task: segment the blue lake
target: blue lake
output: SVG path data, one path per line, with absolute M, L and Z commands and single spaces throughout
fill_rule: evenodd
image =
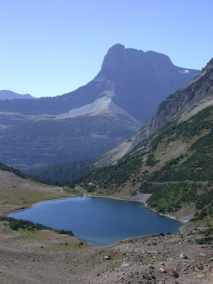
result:
M 177 232 L 181 224 L 174 220 L 159 215 L 144 207 L 141 203 L 116 200 L 107 198 L 76 197 L 38 203 L 32 206 L 31 208 L 17 211 L 8 215 L 10 217 L 23 220 L 27 220 L 57 229 L 69 230 L 73 232 L 79 239 L 83 240 L 92 245 L 108 245 L 120 240 L 140 236 L 163 233 L 173 233 Z

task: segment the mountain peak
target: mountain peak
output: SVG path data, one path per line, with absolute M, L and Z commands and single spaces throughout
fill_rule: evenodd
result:
M 127 48 L 121 44 L 114 44 L 109 50 L 104 58 L 101 70 L 96 78 L 98 82 L 110 82 L 112 88 L 115 94 L 113 100 L 138 120 L 144 122 L 150 118 L 150 113 L 154 113 L 156 110 L 158 105 L 164 98 L 178 89 L 183 87 L 199 73 L 199 71 L 175 66 L 167 55 L 153 51 L 145 51 L 131 48 Z
M 166 68 L 170 70 L 175 68 L 175 66 L 167 55 L 153 51 L 147 51 L 145 52 L 142 50 L 132 48 L 128 48 L 123 45 L 119 43 L 112 46 L 108 51 L 104 58 L 101 70 L 101 75 L 104 75 L 106 78 L 111 80 L 116 78 L 122 74 L 139 72 L 141 74 L 147 70 L 153 70 L 153 68 L 158 70 L 163 68 L 164 69 Z
M 124 61 L 125 53 L 125 46 L 121 44 L 115 44 L 110 48 L 104 58 L 103 64 L 102 65 L 101 72 L 105 74 L 111 73 L 113 69 L 114 70 L 117 69 L 122 63 Z
M 108 52 L 111 52 L 120 51 L 126 48 L 125 47 L 123 44 L 117 43 L 115 44 L 114 45 L 110 47 Z

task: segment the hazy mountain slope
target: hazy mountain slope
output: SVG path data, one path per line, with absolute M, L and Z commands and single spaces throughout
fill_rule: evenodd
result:
M 21 94 L 8 90 L 0 90 L 0 100 L 7 100 L 22 99 L 32 99 L 33 97 L 29 94 Z
M 0 123 L 2 127 L 0 129 L 0 158 L 3 162 L 17 167 L 21 169 L 68 162 L 73 161 L 88 160 L 92 159 L 120 142 L 126 137 L 134 133 L 137 129 L 137 124 L 131 122 L 128 117 L 119 114 L 115 117 L 109 116 L 86 116 L 70 119 L 45 119 L 37 120 L 29 118 L 16 117 L 8 115 L 0 115 Z
M 213 62 L 211 60 L 198 79 L 185 89 L 176 93 L 161 104 L 155 117 L 146 128 L 146 136 L 144 130 L 140 131 L 137 136 L 138 142 L 134 148 L 114 165 L 107 167 L 94 169 L 84 182 L 93 186 L 93 190 L 108 191 L 112 193 L 116 192 L 121 194 L 126 192 L 133 193 L 140 192 L 153 194 L 151 198 L 148 202 L 151 206 L 163 212 L 175 212 L 183 208 L 189 207 L 198 214 L 209 214 L 213 215 L 213 206 L 212 202 L 213 192 L 213 137 L 212 133 L 213 125 Z M 142 140 L 139 143 L 139 136 Z
M 91 168 L 93 164 L 93 161 L 89 161 L 83 160 L 85 161 L 67 162 L 61 163 L 49 165 L 50 166 L 36 167 L 32 168 L 26 171 L 29 176 L 33 176 L 36 180 L 40 180 L 39 181 L 50 185 L 71 186 L 73 185 L 81 179 L 81 177 L 87 175 L 90 170 L 90 166 Z
M 171 92 L 184 85 L 197 75 L 199 71 L 176 67 L 167 56 L 154 52 L 145 52 L 127 48 L 118 44 L 110 49 L 104 59 L 101 70 L 92 81 L 75 91 L 64 95 L 52 98 L 43 98 L 31 100 L 9 100 L 0 102 L 0 160 L 5 163 L 27 171 L 32 168 L 46 167 L 50 168 L 55 165 L 87 160 L 93 160 L 103 153 L 116 146 L 136 132 L 144 121 L 151 116 L 158 103 Z

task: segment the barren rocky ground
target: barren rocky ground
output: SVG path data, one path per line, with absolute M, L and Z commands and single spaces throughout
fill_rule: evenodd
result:
M 213 283 L 213 247 L 210 245 L 198 245 L 192 242 L 191 235 L 182 239 L 181 235 L 148 237 L 140 239 L 125 241 L 113 246 L 100 248 L 89 247 L 85 244 L 75 238 L 64 235 L 60 235 L 49 231 L 40 231 L 32 232 L 22 231 L 14 232 L 7 228 L 7 224 L 1 224 L 0 235 L 0 283 L 12 283 L 16 284 L 29 283 L 71 283 L 75 284 L 82 283 L 92 284 L 131 283 L 166 283 L 170 284 L 184 283 L 188 284 Z
M 173 235 L 155 236 L 132 240 L 124 241 L 109 247 L 90 247 L 76 238 L 46 230 L 34 230 L 20 229 L 15 231 L 11 229 L 7 221 L 0 221 L 0 284 L 29 284 L 33 283 L 62 284 L 67 283 L 78 284 L 104 284 L 123 283 L 134 284 L 138 283 L 149 284 L 161 283 L 176 284 L 202 284 L 213 284 L 213 245 L 209 244 L 197 244 L 194 240 L 198 237 L 196 232 L 192 230 L 188 233 Z M 1 183 L 0 188 L 0 215 L 4 214 L 10 210 L 26 206 L 43 199 L 53 198 L 67 196 L 61 188 L 55 187 L 44 186 L 28 180 L 24 180 L 11 173 L 5 172 L 0 172 Z

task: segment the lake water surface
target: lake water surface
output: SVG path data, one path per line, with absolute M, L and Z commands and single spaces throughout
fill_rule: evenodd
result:
M 10 217 L 18 219 L 27 220 L 57 229 L 69 230 L 73 232 L 74 235 L 92 245 L 107 245 L 127 238 L 162 233 L 173 233 L 177 232 L 180 226 L 180 223 L 174 220 L 159 215 L 144 207 L 141 203 L 135 202 L 122 201 L 108 198 L 76 197 L 38 203 L 32 206 L 31 208 L 17 211 L 8 215 Z

